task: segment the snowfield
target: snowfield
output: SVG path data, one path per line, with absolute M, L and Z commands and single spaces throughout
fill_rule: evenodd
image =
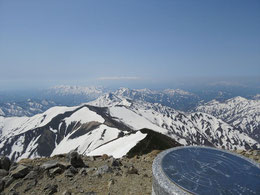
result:
M 115 158 L 119 158 L 127 154 L 128 151 L 132 148 L 140 141 L 146 137 L 146 134 L 144 134 L 140 132 L 136 132 L 135 134 L 128 135 L 118 139 L 105 145 L 101 146 L 98 148 L 87 154 L 87 155 L 91 156 L 107 154 L 107 155 L 111 155 Z

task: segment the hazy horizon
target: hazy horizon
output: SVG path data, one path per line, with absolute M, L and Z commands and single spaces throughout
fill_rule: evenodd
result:
M 0 92 L 16 92 L 14 91 L 21 92 L 34 92 L 46 90 L 59 86 L 66 86 L 89 87 L 93 87 L 102 88 L 110 90 L 116 90 L 120 88 L 139 89 L 143 89 L 145 88 L 153 90 L 174 89 L 179 89 L 189 91 L 214 90 L 238 89 L 242 91 L 245 90 L 251 90 L 256 92 L 254 93 L 260 93 L 260 87 L 259 85 L 260 81 L 260 77 L 234 77 L 232 78 L 189 78 L 175 79 L 174 81 L 164 82 L 152 81 L 154 82 L 142 82 L 138 81 L 134 82 L 129 82 L 119 81 L 115 83 L 106 81 L 106 83 L 96 83 L 64 82 L 51 83 L 40 86 L 38 84 L 34 86 L 18 87 L 19 86 L 5 88 L 3 87 L 0 88 Z

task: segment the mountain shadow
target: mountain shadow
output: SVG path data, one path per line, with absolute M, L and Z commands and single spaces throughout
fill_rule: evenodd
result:
M 147 154 L 154 150 L 163 150 L 168 149 L 173 147 L 182 146 L 182 145 L 173 139 L 167 136 L 149 129 L 145 129 L 147 128 L 139 130 L 141 131 L 141 133 L 147 134 L 147 136 L 133 147 L 127 154 L 127 156 L 131 158 L 132 157 L 136 155 L 140 155 Z

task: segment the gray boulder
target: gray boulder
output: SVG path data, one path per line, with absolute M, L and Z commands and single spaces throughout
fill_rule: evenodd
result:
M 37 180 L 35 179 L 31 180 L 29 181 L 31 182 L 28 182 L 26 187 L 24 191 L 25 192 L 26 192 L 34 188 L 37 184 Z
M 4 183 L 6 188 L 10 186 L 15 180 L 14 178 L 10 176 L 7 176 L 2 179 L 2 180 Z
M 86 166 L 82 159 L 78 153 L 79 152 L 73 151 L 69 153 L 68 156 L 70 163 L 73 167 L 77 168 L 86 167 Z
M 3 185 L 5 185 L 4 180 L 0 178 L 0 192 L 2 192 L 3 191 L 5 186 Z
M 9 171 L 9 169 L 11 165 L 11 161 L 8 157 L 4 156 L 0 156 L 0 169 L 6 169 L 4 170 Z
M 66 165 L 62 165 L 64 164 L 57 162 L 59 161 L 51 160 L 49 161 L 48 161 L 42 164 L 41 167 L 42 169 L 47 170 L 54 168 L 59 167 L 63 169 L 67 168 L 64 166 Z
M 100 166 L 97 171 L 96 171 L 94 175 L 102 175 L 106 173 L 112 172 L 112 169 L 107 165 L 102 165 L 104 166 Z
M 15 184 L 11 189 L 10 191 L 15 191 L 23 185 L 23 182 L 18 180 L 17 184 L 16 182 Z
M 87 169 L 85 168 L 81 168 L 79 172 L 79 174 L 84 176 L 87 175 Z
M 61 167 L 57 167 L 53 169 L 50 169 L 49 172 L 52 177 L 53 176 L 63 173 L 64 169 L 60 168 Z
M 38 172 L 33 170 L 34 171 L 30 171 L 24 178 L 24 180 L 29 180 L 36 179 L 38 176 Z
M 26 176 L 30 171 L 30 168 L 24 165 L 18 165 L 17 168 L 11 171 L 10 174 L 13 178 L 22 178 Z
M 77 175 L 78 171 L 75 167 L 71 166 L 70 168 L 65 171 L 65 176 L 68 177 L 73 177 L 76 173 Z
M 4 169 L 0 169 L 0 178 L 2 178 L 8 175 L 8 171 L 7 171 Z
M 45 194 L 50 195 L 54 194 L 54 193 L 58 192 L 58 185 L 54 184 L 56 185 L 47 184 L 44 189 Z
M 13 162 L 10 167 L 9 170 L 9 172 L 17 168 L 18 164 L 17 162 Z
M 110 165 L 113 167 L 117 167 L 122 166 L 122 164 L 120 160 L 118 159 L 116 159 L 112 157 L 109 161 L 110 161 Z

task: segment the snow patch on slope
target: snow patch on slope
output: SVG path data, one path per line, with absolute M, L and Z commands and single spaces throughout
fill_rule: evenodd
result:
M 130 151 L 130 149 L 134 147 L 137 143 L 145 138 L 147 134 L 144 134 L 139 131 L 134 134 L 131 134 L 118 139 L 105 145 L 101 146 L 98 148 L 87 154 L 89 156 L 93 156 L 105 154 L 111 155 L 115 158 L 120 158 L 125 155 Z
M 64 120 L 68 127 L 71 123 L 76 121 L 81 123 L 82 124 L 94 121 L 102 123 L 105 121 L 102 117 L 95 112 L 94 112 L 90 110 L 86 107 L 82 107 L 81 109 L 74 113 L 69 117 L 65 118 Z
M 110 108 L 109 109 L 109 114 L 113 117 L 118 119 L 116 120 L 123 122 L 123 123 L 128 125 L 131 128 L 135 130 L 146 128 L 152 129 L 158 132 L 166 134 L 167 132 L 167 130 L 163 128 L 161 128 L 154 124 L 150 122 L 150 121 L 134 112 L 131 110 L 124 107 L 112 107 Z
M 78 137 L 71 139 L 70 136 L 74 133 L 76 133 L 74 131 L 66 136 L 56 147 L 52 153 L 51 156 L 58 154 L 68 153 L 72 150 L 76 150 L 80 153 L 82 154 L 86 154 L 93 150 L 99 146 L 117 138 L 120 132 L 118 129 L 109 127 L 105 125 L 100 125 L 98 128 L 91 131 L 90 132 Z

